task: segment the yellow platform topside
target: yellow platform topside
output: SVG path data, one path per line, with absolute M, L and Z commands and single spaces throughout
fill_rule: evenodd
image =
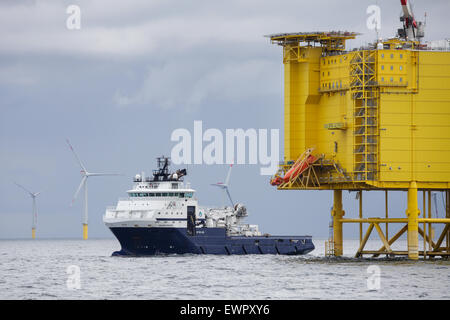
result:
M 338 50 L 333 50 L 332 38 L 314 42 L 301 33 L 297 42 L 294 34 L 289 37 L 281 35 L 273 36 L 271 40 L 283 46 L 283 60 L 285 68 L 285 100 L 284 121 L 285 133 L 284 150 L 286 169 L 309 148 L 313 148 L 313 154 L 323 157 L 316 172 L 321 186 L 292 185 L 281 187 L 291 189 L 315 189 L 408 188 L 410 181 L 416 181 L 419 188 L 450 189 L 450 52 L 422 50 L 395 46 L 395 42 L 385 44 L 385 49 L 370 49 L 345 52 L 340 41 Z M 353 38 L 346 35 L 337 35 L 338 41 Z M 334 170 L 322 170 L 327 164 Z

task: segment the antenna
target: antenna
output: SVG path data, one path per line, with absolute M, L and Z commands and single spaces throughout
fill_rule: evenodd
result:
M 72 199 L 71 206 L 72 206 L 81 190 L 84 187 L 85 206 L 84 211 L 82 223 L 83 225 L 83 239 L 86 240 L 88 239 L 88 189 L 87 182 L 89 177 L 94 176 L 117 176 L 122 174 L 114 173 L 92 173 L 88 172 L 86 168 L 81 161 L 68 139 L 66 141 L 81 168 L 80 172 L 82 177 L 80 184 L 74 195 Z

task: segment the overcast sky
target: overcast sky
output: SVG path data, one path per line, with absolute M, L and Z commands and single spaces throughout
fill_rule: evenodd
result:
M 169 140 L 172 131 L 180 127 L 193 131 L 193 120 L 202 120 L 204 128 L 245 128 L 279 129 L 283 141 L 283 77 L 282 50 L 262 36 L 270 33 L 325 30 L 346 30 L 363 33 L 359 38 L 348 43 L 349 47 L 360 46 L 374 39 L 375 33 L 366 28 L 367 6 L 375 3 L 381 7 L 382 37 L 392 37 L 399 26 L 400 1 L 318 1 L 269 1 L 265 0 L 237 1 L 103 0 L 65 1 L 1 0 L 0 5 L 0 230 L 0 238 L 29 238 L 31 233 L 31 198 L 13 184 L 14 180 L 35 191 L 44 191 L 38 198 L 38 237 L 81 237 L 82 197 L 70 208 L 71 199 L 81 179 L 78 166 L 65 142 L 68 137 L 89 171 L 123 172 L 122 177 L 94 177 L 89 179 L 90 237 L 113 237 L 101 220 L 106 206 L 115 204 L 131 186 L 133 174 L 143 171 L 150 173 L 155 166 L 155 156 L 168 153 L 175 144 Z M 332 201 L 331 192 L 277 191 L 269 185 L 269 177 L 259 175 L 259 165 L 242 165 L 234 167 L 231 179 L 231 192 L 234 199 L 247 205 L 250 215 L 247 221 L 260 225 L 261 231 L 275 234 L 310 234 L 316 237 L 327 237 Z M 225 179 L 227 166 L 189 166 L 189 180 L 197 191 L 200 204 L 211 205 L 224 203 L 222 193 L 208 184 Z M 449 0 L 419 1 L 415 0 L 415 15 L 419 21 L 427 11 L 426 39 L 441 39 L 450 37 L 448 20 Z M 384 200 L 382 192 L 371 192 L 364 197 L 365 216 L 384 216 Z M 77 4 L 81 9 L 81 30 L 69 30 L 66 26 L 67 6 Z M 404 217 L 406 195 L 398 193 L 390 202 L 390 211 Z M 355 195 L 344 192 L 346 217 L 357 216 Z M 345 226 L 345 236 L 356 238 L 358 233 L 357 226 Z

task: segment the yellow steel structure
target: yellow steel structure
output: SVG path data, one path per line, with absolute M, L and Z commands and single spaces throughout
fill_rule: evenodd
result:
M 83 240 L 87 240 L 88 238 L 88 224 L 83 224 Z
M 283 47 L 285 101 L 284 110 L 284 161 L 275 177 L 281 177 L 305 156 L 305 151 L 312 152 L 319 159 L 294 178 L 277 184 L 279 190 L 334 190 L 334 203 L 332 212 L 334 232 L 333 251 L 336 256 L 342 255 L 342 223 L 349 222 L 360 223 L 361 248 L 356 255 L 364 254 L 363 248 L 372 230 L 377 230 L 384 245 L 376 255 L 383 253 L 395 255 L 389 246 L 404 232 L 408 231 L 408 254 L 410 259 L 417 259 L 420 254 L 426 256 L 426 250 L 419 252 L 418 245 L 419 233 L 424 237 L 424 245 L 428 242 L 433 255 L 450 256 L 449 233 L 450 213 L 449 202 L 450 194 L 450 52 L 426 50 L 416 42 L 393 39 L 362 49 L 350 51 L 345 51 L 345 41 L 356 37 L 357 33 L 343 32 L 313 32 L 270 35 L 271 41 Z M 361 207 L 359 219 L 343 219 L 342 189 L 360 191 L 360 206 L 362 202 L 362 190 L 386 190 L 386 216 L 375 221 L 363 219 Z M 387 190 L 407 190 L 408 198 L 404 231 L 388 240 L 387 224 L 400 222 L 387 218 Z M 420 219 L 417 197 L 418 190 L 429 192 L 433 190 L 446 192 L 446 218 L 440 220 Z M 432 247 L 432 223 L 444 223 L 444 229 L 438 247 Z M 362 223 L 369 223 L 369 228 L 363 238 Z M 380 223 L 385 224 L 386 236 L 381 230 Z M 427 222 L 429 235 L 424 234 Z M 431 199 L 428 212 L 431 218 Z M 441 248 L 444 237 L 447 245 Z M 422 222 L 424 231 L 418 226 Z

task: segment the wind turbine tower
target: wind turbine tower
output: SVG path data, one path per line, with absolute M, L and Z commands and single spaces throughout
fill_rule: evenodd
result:
M 32 208 L 32 239 L 35 239 L 36 235 L 37 215 L 36 197 L 42 192 L 39 192 L 33 193 L 23 186 L 19 184 L 15 183 L 16 185 L 25 191 L 31 196 L 33 205 Z
M 82 177 L 81 182 L 78 188 L 73 197 L 71 205 L 74 203 L 83 186 L 84 188 L 84 193 L 85 201 L 84 212 L 82 221 L 83 229 L 83 239 L 86 240 L 88 239 L 88 188 L 87 181 L 89 177 L 94 176 L 117 176 L 122 174 L 112 173 L 91 173 L 87 171 L 87 170 L 74 150 L 68 139 L 66 139 L 67 143 L 69 147 L 73 153 L 77 161 L 81 168 L 80 172 Z

